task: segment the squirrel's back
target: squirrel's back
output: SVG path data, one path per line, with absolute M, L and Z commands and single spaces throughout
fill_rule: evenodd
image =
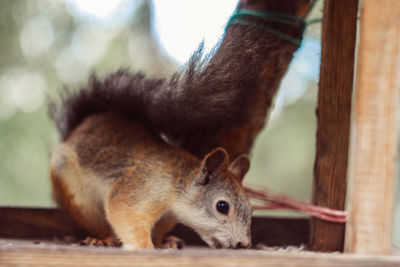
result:
M 173 163 L 178 161 L 188 169 L 192 169 L 199 164 L 197 159 L 186 152 L 168 145 L 161 139 L 150 131 L 140 123 L 136 122 L 113 113 L 101 113 L 92 115 L 85 119 L 71 134 L 66 141 L 76 152 L 81 166 L 85 168 L 89 168 L 100 173 L 104 176 L 107 172 L 106 178 L 120 177 L 119 173 L 115 174 L 112 172 L 120 171 L 133 166 L 148 169 L 143 171 L 149 172 L 158 164 L 162 164 L 171 168 L 171 172 L 178 167 Z
M 104 204 L 112 186 L 118 179 L 127 179 L 126 186 L 120 188 L 135 192 L 131 199 L 136 198 L 140 200 L 147 198 L 143 194 L 150 194 L 151 188 L 157 185 L 157 190 L 163 191 L 166 198 L 173 194 L 177 185 L 184 186 L 189 182 L 184 180 L 190 178 L 190 173 L 196 171 L 199 167 L 199 160 L 187 153 L 167 145 L 159 138 L 150 132 L 141 124 L 112 113 L 91 114 L 79 124 L 64 141 L 57 146 L 53 153 L 51 161 L 51 175 L 54 197 L 58 204 L 63 208 L 82 226 L 96 236 L 105 237 L 110 235 L 111 230 L 106 220 Z M 139 188 L 136 192 L 131 188 Z

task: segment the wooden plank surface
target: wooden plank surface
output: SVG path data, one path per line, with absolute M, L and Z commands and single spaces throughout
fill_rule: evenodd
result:
M 58 209 L 32 208 L 12 208 L 0 207 L 0 237 L 17 238 L 55 238 L 53 237 L 61 238 L 65 236 L 73 236 L 79 239 L 86 237 L 86 232 L 81 229 L 68 217 Z
M 362 9 L 358 60 L 357 65 L 357 78 L 355 100 L 354 125 L 352 132 L 352 153 L 350 161 L 350 173 L 349 210 L 350 214 L 349 221 L 346 227 L 346 239 L 345 252 L 389 254 L 391 250 L 392 214 L 396 152 L 397 148 L 397 128 L 398 96 L 400 85 L 400 0 L 364 0 Z
M 314 170 L 314 178 L 312 204 L 342 210 L 345 206 L 347 178 L 347 165 L 350 129 L 351 108 L 353 81 L 353 73 L 356 33 L 356 27 L 358 0 L 348 0 L 344 1 L 326 0 L 324 4 L 324 12 L 322 34 L 321 66 L 318 99 L 317 116 L 318 123 L 317 136 L 317 146 Z M 310 221 L 310 248 L 316 251 L 342 251 L 344 236 L 344 224 L 332 223 L 313 218 Z
M 219 250 L 203 248 L 190 249 L 186 249 L 178 251 L 172 250 L 158 250 L 130 252 L 114 248 L 92 248 L 52 246 L 41 246 L 40 244 L 35 247 L 13 246 L 0 246 L 0 266 L 77 266 L 179 266 L 283 266 L 298 267 L 331 266 L 341 267 L 352 266 L 366 267 L 371 266 L 400 266 L 400 257 L 392 256 L 377 256 L 341 254 L 336 253 L 332 254 L 315 253 L 307 252 L 276 252 L 256 250 Z
M 85 238 L 87 234 L 82 230 L 77 227 L 74 223 L 59 210 L 55 209 L 12 208 L 0 208 L 0 237 L 7 238 L 28 238 L 51 239 L 55 238 L 62 239 L 66 236 L 75 241 Z M 307 244 L 308 238 L 308 219 L 290 219 L 259 217 L 254 217 L 252 221 L 252 244 L 264 244 L 272 246 L 294 245 Z M 188 228 L 179 224 L 172 234 L 183 238 L 188 245 L 206 246 L 198 235 Z

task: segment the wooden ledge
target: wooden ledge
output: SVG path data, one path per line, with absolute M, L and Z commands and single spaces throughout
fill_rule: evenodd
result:
M 65 236 L 71 236 L 76 239 L 86 235 L 58 210 L 52 209 L 0 208 L 0 250 L 0 266 L 28 265 L 33 266 L 64 265 L 95 266 L 125 266 L 129 265 L 164 266 L 282 266 L 303 266 L 400 266 L 400 256 L 381 256 L 332 253 L 328 254 L 307 252 L 285 252 L 258 250 L 216 250 L 204 247 L 198 247 L 201 243 L 200 239 L 189 229 L 181 226 L 176 229 L 176 234 L 184 238 L 189 247 L 179 251 L 171 250 L 125 251 L 119 248 L 97 248 L 76 246 L 73 241 L 65 240 Z M 298 245 L 307 241 L 308 235 L 308 219 L 295 219 L 263 218 L 257 217 L 252 221 L 253 243 L 262 243 L 270 246 L 293 245 Z
M 33 247 L 25 246 L 21 245 L 13 246 L 0 245 L 0 266 L 21 265 L 43 266 L 54 265 L 52 266 L 64 265 L 95 266 L 189 266 L 287 266 L 295 267 L 304 266 L 310 267 L 317 266 L 384 266 L 399 266 L 400 262 L 400 257 L 394 256 L 355 255 L 353 254 L 299 252 L 297 253 L 275 252 L 256 250 L 217 250 L 205 248 L 191 248 L 178 251 L 172 250 L 155 250 L 130 252 L 115 248 L 93 248 L 64 246 L 44 245 L 40 245 Z

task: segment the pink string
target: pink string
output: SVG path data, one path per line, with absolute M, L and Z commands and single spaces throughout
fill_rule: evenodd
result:
M 319 219 L 331 222 L 344 223 L 347 221 L 347 212 L 345 211 L 329 209 L 329 208 L 317 206 L 298 201 L 284 195 L 269 191 L 262 191 L 246 187 L 245 186 L 245 191 L 249 197 L 255 199 L 260 200 L 265 203 L 261 205 L 253 205 L 253 210 L 294 210 L 302 212 L 310 215 Z

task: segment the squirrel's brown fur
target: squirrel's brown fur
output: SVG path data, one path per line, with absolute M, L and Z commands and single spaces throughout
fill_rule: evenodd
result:
M 178 221 L 193 228 L 212 247 L 246 247 L 250 245 L 250 230 L 251 208 L 241 184 L 243 177 L 249 167 L 248 156 L 241 156 L 229 166 L 229 157 L 223 149 L 215 149 L 201 161 L 184 151 L 166 144 L 140 124 L 111 113 L 99 113 L 88 117 L 72 131 L 66 139 L 55 148 L 51 161 L 51 176 L 54 198 L 78 223 L 93 235 L 101 239 L 116 238 L 121 240 L 125 247 L 134 249 L 145 248 L 160 247 L 166 233 L 172 229 Z M 222 200 L 230 204 L 229 214 L 221 214 L 216 209 L 217 202 Z

